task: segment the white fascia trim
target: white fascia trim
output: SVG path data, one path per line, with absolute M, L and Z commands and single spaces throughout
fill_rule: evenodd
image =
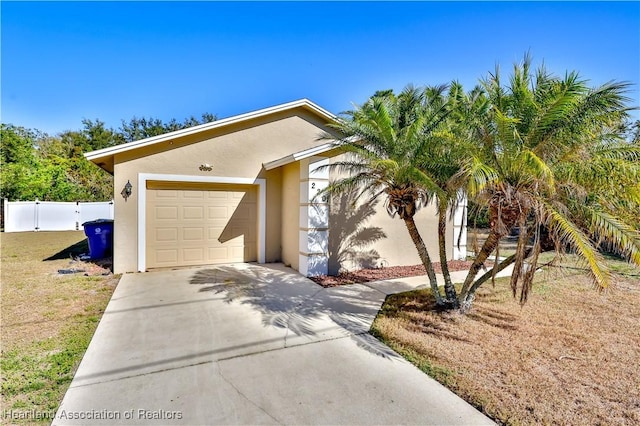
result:
M 146 271 L 146 193 L 147 181 L 162 181 L 185 182 L 233 184 L 258 185 L 258 263 L 265 263 L 266 253 L 266 179 L 260 179 L 212 176 L 203 176 L 164 174 L 140 173 L 138 175 L 138 239 L 137 243 L 138 263 L 138 271 L 142 272 Z
M 252 119 L 299 107 L 305 107 L 324 117 L 328 121 L 334 121 L 338 118 L 333 114 L 324 109 L 307 99 L 299 100 L 263 109 L 214 121 L 212 122 L 199 125 L 152 137 L 86 153 L 84 155 L 87 160 L 94 160 L 99 158 L 132 150 L 138 148 L 186 136 L 204 131 L 218 128 Z
M 339 146 L 339 145 L 333 142 L 320 145 L 312 148 L 288 155 L 288 156 L 267 163 L 263 163 L 263 167 L 267 170 L 269 170 L 288 164 L 307 158 L 317 155 L 322 154 L 330 150 Z

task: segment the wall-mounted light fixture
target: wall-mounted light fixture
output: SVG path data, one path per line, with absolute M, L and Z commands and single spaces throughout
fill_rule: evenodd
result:
M 200 171 L 212 171 L 212 169 L 213 169 L 211 165 L 207 163 L 203 164 L 201 164 L 199 168 Z
M 128 180 L 123 189 L 121 192 L 121 194 L 125 200 L 125 202 L 132 193 L 132 186 L 129 180 Z

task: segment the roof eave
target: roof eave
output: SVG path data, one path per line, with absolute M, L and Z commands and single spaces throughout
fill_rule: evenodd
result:
M 338 147 L 339 145 L 334 142 L 330 142 L 322 145 L 311 148 L 306 150 L 300 151 L 270 162 L 263 163 L 263 167 L 268 171 L 303 159 L 323 154 L 329 151 Z
M 245 121 L 262 117 L 279 112 L 301 107 L 308 109 L 325 118 L 329 122 L 334 121 L 338 118 L 328 111 L 307 99 L 299 100 L 231 117 L 195 126 L 148 138 L 119 145 L 89 152 L 84 154 L 86 159 L 98 164 L 98 160 L 120 153 L 129 151 L 151 145 L 198 133 L 204 131 L 220 128 Z

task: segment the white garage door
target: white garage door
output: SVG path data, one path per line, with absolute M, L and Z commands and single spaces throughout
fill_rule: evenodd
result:
M 147 181 L 146 236 L 147 267 L 150 268 L 257 261 L 257 246 L 256 242 L 257 220 L 256 191 L 253 185 L 210 184 Z

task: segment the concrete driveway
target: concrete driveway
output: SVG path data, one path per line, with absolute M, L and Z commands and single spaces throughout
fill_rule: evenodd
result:
M 53 423 L 57 425 L 78 424 L 390 424 L 491 424 L 490 420 L 368 334 L 370 326 L 387 294 L 417 286 L 419 281 L 414 279 L 324 289 L 291 269 L 278 264 L 261 265 L 241 264 L 125 275 L 120 281 Z

